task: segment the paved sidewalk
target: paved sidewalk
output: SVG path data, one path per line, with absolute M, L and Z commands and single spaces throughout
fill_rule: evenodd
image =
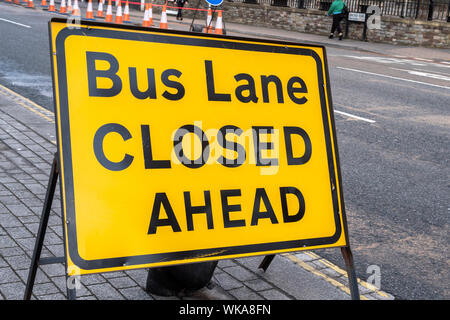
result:
M 42 210 L 53 155 L 56 150 L 55 141 L 55 127 L 52 113 L 0 85 L 0 299 L 22 299 Z M 81 287 L 77 292 L 78 299 L 129 299 L 134 300 L 175 299 L 260 300 L 307 300 L 350 299 L 346 273 L 310 251 L 277 255 L 270 267 L 265 273 L 257 268 L 263 257 L 255 257 L 220 261 L 210 286 L 199 291 L 178 297 L 161 297 L 147 294 L 144 290 L 147 272 L 143 269 L 81 276 Z M 66 299 L 65 272 L 62 264 L 40 266 L 38 271 L 32 299 Z M 63 247 L 59 188 L 58 184 L 44 244 L 43 257 L 63 255 Z M 394 299 L 391 295 L 384 293 L 361 281 L 360 290 L 362 299 Z

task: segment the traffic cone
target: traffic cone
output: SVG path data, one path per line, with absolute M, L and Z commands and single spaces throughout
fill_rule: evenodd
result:
M 86 11 L 86 15 L 85 19 L 88 20 L 95 20 L 93 14 L 92 0 L 88 0 L 87 10 Z
M 62 14 L 67 14 L 67 12 L 66 1 L 64 0 L 62 0 L 60 6 L 59 13 Z
M 149 12 L 149 3 L 146 3 L 145 5 L 144 18 L 143 16 L 142 26 L 146 27 L 150 27 Z
M 160 22 L 160 28 L 163 29 L 167 29 L 168 27 L 167 18 L 166 9 L 166 5 L 164 5 L 162 10 Z
M 129 9 L 129 2 L 130 1 L 126 0 L 126 3 L 124 9 L 123 18 L 123 22 L 126 23 L 132 23 L 130 22 Z
M 148 14 L 149 22 L 149 26 L 153 26 L 152 8 L 152 3 L 150 3 L 149 6 Z
M 80 17 L 80 9 L 78 5 L 78 0 L 74 0 L 73 10 L 72 12 L 72 16 L 76 17 Z
M 116 24 L 122 24 L 123 22 L 122 8 L 121 4 L 121 0 L 119 0 L 116 12 L 115 21 Z
M 55 5 L 54 0 L 50 0 L 49 6 L 48 8 L 48 12 L 53 12 L 57 11 L 55 9 Z
M 223 34 L 223 30 L 222 15 L 222 10 L 219 10 L 218 13 L 217 21 L 216 22 L 215 29 L 214 33 L 217 34 Z
M 212 13 L 211 8 L 208 8 L 208 11 L 206 23 L 206 33 L 212 33 Z
M 14 4 L 19 5 L 20 5 L 20 0 L 14 0 Z
M 34 5 L 33 0 L 28 0 L 27 8 L 34 8 Z
M 47 8 L 48 7 L 47 2 L 46 0 L 41 0 L 41 2 L 40 6 L 44 8 Z
M 12 2 L 12 0 L 6 0 L 7 4 L 9 2 Z
M 73 11 L 72 4 L 71 0 L 67 0 L 67 14 L 71 15 Z
M 104 18 L 103 9 L 103 0 L 100 0 L 98 4 L 98 7 L 96 15 L 97 18 Z
M 106 13 L 105 22 L 112 22 L 113 20 L 112 13 L 112 9 L 111 0 L 108 0 L 108 4 Z

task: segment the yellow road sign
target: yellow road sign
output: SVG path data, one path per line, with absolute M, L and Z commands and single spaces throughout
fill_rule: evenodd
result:
M 63 19 L 52 19 L 50 26 L 56 117 L 67 255 L 69 274 L 101 272 L 133 268 L 159 266 L 328 247 L 344 246 L 348 244 L 325 51 L 324 47 L 289 43 L 83 22 L 78 28 L 68 27 Z

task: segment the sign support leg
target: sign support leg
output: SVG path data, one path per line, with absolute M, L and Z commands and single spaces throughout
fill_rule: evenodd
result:
M 275 256 L 276 255 L 266 255 L 260 264 L 258 268 L 263 269 L 264 273 L 265 272 L 273 260 Z
M 341 250 L 345 263 L 347 271 L 349 282 L 350 291 L 352 300 L 360 300 L 360 296 L 358 286 L 356 274 L 353 261 L 353 256 L 351 250 L 349 246 L 345 246 L 347 247 L 342 247 Z
M 58 156 L 55 152 L 51 168 L 50 175 L 45 198 L 38 231 L 32 257 L 26 286 L 24 294 L 24 300 L 30 300 L 32 295 L 37 270 L 40 265 L 63 263 L 65 264 L 65 269 L 67 270 L 65 238 L 64 231 L 64 217 L 62 214 L 63 223 L 64 255 L 63 257 L 41 257 L 41 255 L 51 209 L 59 173 L 58 160 Z M 76 292 L 75 288 L 68 288 L 69 278 L 66 271 L 66 276 L 67 296 L 69 300 L 76 300 Z
M 39 228 L 37 233 L 37 237 L 34 248 L 26 286 L 24 296 L 24 300 L 30 300 L 35 280 L 37 269 L 40 263 L 40 257 L 42 249 L 49 218 L 51 207 L 56 186 L 57 179 L 58 175 L 58 167 L 56 153 L 51 168 L 51 170 L 48 185 L 43 208 L 41 216 Z

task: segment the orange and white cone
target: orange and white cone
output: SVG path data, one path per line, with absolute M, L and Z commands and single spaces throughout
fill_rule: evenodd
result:
M 33 0 L 29 0 L 27 6 L 27 8 L 34 8 L 34 5 Z
M 217 21 L 216 22 L 215 29 L 214 33 L 217 34 L 223 34 L 223 30 L 222 15 L 222 10 L 219 10 L 218 13 Z
M 48 12 L 56 12 L 55 7 L 55 5 L 54 0 L 50 0 L 49 5 Z
M 78 0 L 74 0 L 73 10 L 72 12 L 72 16 L 76 17 L 80 17 L 81 16 L 80 13 L 80 9 L 78 4 Z
M 143 16 L 142 26 L 146 27 L 150 27 L 149 12 L 149 3 L 146 3 L 145 5 L 144 18 Z
M 102 18 L 104 17 L 103 10 L 103 0 L 100 0 L 99 2 L 97 11 L 96 16 L 98 18 Z
M 20 5 L 20 0 L 14 0 L 14 4 Z
M 129 1 L 127 0 L 126 1 L 123 14 L 123 22 L 126 23 L 132 23 L 130 22 L 129 7 Z
M 67 12 L 66 1 L 64 0 L 62 0 L 60 5 L 59 12 L 61 14 L 67 14 Z
M 112 22 L 113 20 L 112 13 L 112 9 L 111 0 L 109 0 L 108 3 L 107 9 L 106 13 L 105 22 Z
M 115 21 L 116 24 L 122 24 L 123 22 L 123 18 L 122 9 L 121 0 L 119 0 L 116 12 Z
M 12 2 L 12 0 L 6 0 L 7 4 L 9 2 Z
M 67 14 L 71 15 L 73 11 L 72 3 L 71 0 L 67 0 Z
M 167 17 L 166 10 L 166 5 L 164 5 L 162 10 L 160 22 L 160 28 L 163 29 L 167 29 L 168 27 Z
M 207 18 L 206 23 L 206 33 L 213 33 L 212 26 L 212 13 L 211 8 L 208 8 Z
M 40 6 L 46 8 L 48 7 L 47 1 L 45 0 L 41 0 L 41 2 Z
M 93 12 L 92 1 L 93 0 L 89 0 L 88 2 L 86 14 L 86 20 L 94 20 Z
M 153 22 L 152 7 L 152 3 L 149 4 L 148 14 L 149 22 L 149 26 L 153 26 Z

